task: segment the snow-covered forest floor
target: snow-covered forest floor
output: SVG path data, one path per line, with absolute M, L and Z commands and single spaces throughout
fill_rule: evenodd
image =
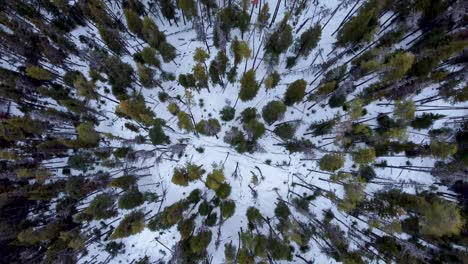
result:
M 344 48 L 335 48 L 337 30 L 367 1 L 311 1 L 303 11 L 289 20 L 294 40 L 298 40 L 303 32 L 311 26 L 320 24 L 322 29 L 319 43 L 307 57 L 299 57 L 296 65 L 287 70 L 286 59 L 293 54 L 292 49 L 280 55 L 278 65 L 272 65 L 264 60 L 266 40 L 274 31 L 292 5 L 299 1 L 282 1 L 277 8 L 277 1 L 268 0 L 271 14 L 276 10 L 277 16 L 271 27 L 258 28 L 254 25 L 260 10 L 258 5 L 252 8 L 251 27 L 243 34 L 236 28 L 231 31 L 230 40 L 237 38 L 250 44 L 251 56 L 239 63 L 237 81 L 248 69 L 255 69 L 256 80 L 260 83 L 260 89 L 253 99 L 245 102 L 239 99 L 240 81 L 232 83 L 225 80 L 225 87 L 209 82 L 209 89 L 192 90 L 190 96 L 177 80 L 177 76 L 191 72 L 196 63 L 193 57 L 198 47 L 209 53 L 208 63 L 215 58 L 219 50 L 213 44 L 214 23 L 205 17 L 203 25 L 206 36 L 206 43 L 195 30 L 192 21 L 178 21 L 178 25 L 168 23 L 157 9 L 150 15 L 166 37 L 166 41 L 177 49 L 177 56 L 171 62 L 161 64 L 161 69 L 176 76 L 175 80 L 161 82 L 159 86 L 150 89 L 135 85 L 136 90 L 142 94 L 145 102 L 157 117 L 167 121 L 164 131 L 171 141 L 171 145 L 155 146 L 148 140 L 140 145 L 132 139 L 140 134 L 129 129 L 124 125 L 129 122 L 138 126 L 138 122 L 120 117 L 115 112 L 119 99 L 104 90 L 111 88 L 107 82 L 97 81 L 97 91 L 107 96 L 104 104 L 89 103 L 105 117 L 99 117 L 99 125 L 94 128 L 101 134 L 113 134 L 114 140 L 108 140 L 107 147 L 130 147 L 139 155 L 124 164 L 125 170 L 114 170 L 100 165 L 87 172 L 109 171 L 114 178 L 130 172 L 138 176 L 138 189 L 142 192 L 152 192 L 159 196 L 155 201 L 147 201 L 139 207 L 129 210 L 120 210 L 118 215 L 108 219 L 91 221 L 85 229 L 100 228 L 101 232 L 111 231 L 126 214 L 138 209 L 143 211 L 147 220 L 171 205 L 188 196 L 192 190 L 199 188 L 208 201 L 217 195 L 205 186 L 207 174 L 218 167 L 223 169 L 226 181 L 232 188 L 230 196 L 236 206 L 234 215 L 208 228 L 198 217 L 195 230 L 210 229 L 213 235 L 207 250 L 208 258 L 212 264 L 225 263 L 225 243 L 240 244 L 240 232 L 249 229 L 245 211 L 252 206 L 256 207 L 266 219 L 274 219 L 276 206 L 280 200 L 292 205 L 293 198 L 312 196 L 311 186 L 323 193 L 310 200 L 307 213 L 290 206 L 294 219 L 301 222 L 317 224 L 313 221 L 323 221 L 326 210 L 331 210 L 335 218 L 331 221 L 338 226 L 350 240 L 350 249 L 366 248 L 378 255 L 378 250 L 367 246 L 368 238 L 356 239 L 355 229 L 363 230 L 369 228 L 367 216 L 353 216 L 338 209 L 335 197 L 342 200 L 345 194 L 343 183 L 330 179 L 334 174 L 320 169 L 319 162 L 324 155 L 332 153 L 345 153 L 343 172 L 358 171 L 349 149 L 345 151 L 339 143 L 350 119 L 348 112 L 341 107 L 331 108 L 328 103 L 329 97 L 313 101 L 307 100 L 307 96 L 317 90 L 328 70 L 347 64 L 369 46 L 372 42 L 343 55 Z M 374 164 L 386 162 L 384 167 L 373 166 L 377 177 L 367 183 L 364 190 L 366 199 L 371 199 L 377 191 L 397 189 L 414 195 L 426 190 L 444 193 L 447 199 L 455 201 L 456 195 L 426 168 L 432 168 L 438 159 L 428 156 L 407 157 L 402 152 L 376 158 Z M 105 244 L 100 240 L 93 241 L 87 248 L 89 252 L 79 258 L 79 263 L 132 263 L 148 255 L 151 264 L 170 260 L 180 236 L 176 225 L 167 230 L 154 232 L 146 228 L 140 233 L 116 240 L 125 244 L 125 253 L 110 257 L 104 250 Z M 282 100 L 289 85 L 300 78 L 307 82 L 306 97 L 300 102 L 288 107 L 282 119 L 269 125 L 265 122 L 266 133 L 258 140 L 255 152 L 239 153 L 223 139 L 232 127 L 243 127 L 241 112 L 248 107 L 256 108 L 260 121 L 263 107 L 272 100 Z M 467 115 L 467 102 L 450 103 L 440 99 L 425 104 L 423 99 L 438 95 L 439 85 L 431 84 L 405 99 L 416 102 L 416 114 L 429 113 L 445 115 L 428 129 L 407 128 L 406 139 L 421 145 L 430 143 L 429 130 L 455 126 L 451 118 Z M 196 122 L 203 119 L 216 118 L 221 123 L 221 130 L 215 137 L 182 130 L 178 126 L 178 118 L 168 111 L 168 104 L 175 101 L 182 111 L 190 113 Z M 319 235 L 309 241 L 309 250 L 302 252 L 296 244 L 292 261 L 276 261 L 271 263 L 299 263 L 309 260 L 313 263 L 333 263 L 337 262 L 322 250 L 329 243 Z M 276 127 L 286 122 L 297 124 L 296 139 L 309 139 L 315 147 L 305 152 L 291 152 L 285 148 L 285 142 L 273 132 Z M 366 114 L 353 121 L 365 123 L 372 128 L 378 127 L 377 116 L 381 113 L 393 114 L 396 100 L 381 99 L 365 104 Z M 175 185 L 171 180 L 175 168 L 182 167 L 189 163 L 201 166 L 206 172 L 201 180 L 197 180 L 186 186 Z M 362 97 L 365 89 L 381 80 L 382 76 L 377 72 L 356 79 L 349 74 L 342 83 L 355 88 L 345 99 L 349 102 Z M 84 36 L 103 43 L 94 25 L 73 29 L 70 35 L 77 47 L 86 49 L 86 45 L 79 40 Z M 311 125 L 336 118 L 342 122 L 330 133 L 316 136 L 309 134 Z M 379 19 L 380 26 L 373 38 L 377 39 L 394 28 L 397 24 L 386 27 L 395 14 L 386 11 Z M 137 52 L 147 44 L 127 32 L 121 34 L 132 54 Z M 89 61 L 72 55 L 73 69 L 79 71 L 90 80 Z M 408 50 L 423 32 L 417 30 L 413 35 L 394 45 L 388 53 L 398 49 Z M 277 87 L 269 89 L 264 88 L 263 82 L 273 70 L 280 73 L 281 79 Z M 231 121 L 221 121 L 220 111 L 227 105 L 235 108 L 235 118 Z M 107 6 L 125 23 L 120 3 L 108 1 Z M 129 64 L 137 71 L 137 65 L 131 55 L 121 56 L 122 61 Z M 57 158 L 43 163 L 58 162 L 55 166 L 66 166 L 68 158 Z M 78 208 L 85 209 L 97 194 L 86 197 Z M 162 90 L 170 96 L 166 102 L 162 102 L 158 95 Z M 255 230 L 265 234 L 271 232 L 269 224 Z M 373 228 L 371 232 L 378 235 L 389 233 L 380 228 Z M 228 41 L 228 58 L 232 65 L 234 58 Z M 408 234 L 402 232 L 395 236 L 404 240 L 410 238 Z M 2 60 L 2 68 L 16 68 Z M 185 217 L 197 210 L 192 208 L 184 212 Z M 408 33 L 418 28 L 415 17 L 413 27 Z M 222 7 L 226 1 L 217 0 L 217 5 Z M 56 177 L 66 177 L 57 169 Z M 455 71 L 460 69 L 454 66 L 445 70 Z M 70 174 L 79 175 L 80 171 L 72 170 Z M 356 146 L 365 147 L 365 143 L 357 143 Z M 421 169 L 408 170 L 404 166 Z M 160 71 L 154 79 L 161 78 Z M 62 75 L 61 68 L 55 68 Z

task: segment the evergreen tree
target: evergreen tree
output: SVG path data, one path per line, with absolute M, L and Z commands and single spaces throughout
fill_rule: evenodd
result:
M 182 11 L 183 15 L 189 19 L 190 20 L 193 18 L 191 17 L 197 16 L 197 11 L 196 2 L 193 0 L 181 0 L 179 1 L 178 2 L 179 7 Z
M 196 124 L 195 129 L 197 132 L 203 135 L 210 136 L 214 136 L 219 133 L 221 129 L 221 125 L 220 125 L 218 120 L 213 118 L 211 118 L 207 120 L 201 120 Z
M 187 131 L 192 131 L 194 128 L 191 120 L 189 115 L 185 112 L 183 111 L 179 111 L 177 115 L 178 121 L 178 127 Z
M 280 74 L 276 71 L 274 71 L 266 77 L 265 81 L 265 85 L 266 89 L 271 89 L 276 87 L 281 79 Z
M 143 204 L 144 200 L 144 197 L 142 193 L 136 188 L 127 191 L 121 195 L 118 201 L 118 207 L 121 209 L 132 209 Z
M 116 216 L 117 212 L 114 205 L 115 201 L 115 200 L 114 196 L 109 193 L 103 193 L 98 195 L 92 200 L 90 204 L 84 211 L 85 214 L 88 214 L 92 216 L 94 220 L 108 219 L 109 218 Z
M 373 147 L 369 147 L 371 148 L 365 148 L 359 149 L 353 152 L 352 155 L 354 161 L 359 164 L 367 164 L 373 162 L 375 159 L 376 155 L 375 151 Z
M 304 79 L 299 79 L 290 84 L 284 96 L 284 101 L 285 105 L 289 106 L 293 105 L 293 104 L 301 101 L 305 95 L 306 85 L 307 87 L 307 83 Z
M 427 204 L 420 209 L 422 214 L 421 225 L 421 233 L 427 235 L 436 237 L 440 237 L 446 235 L 458 235 L 463 227 L 463 221 L 461 217 L 459 209 L 452 203 L 439 198 L 435 198 L 431 203 Z
M 78 142 L 83 145 L 81 146 L 90 147 L 95 147 L 99 145 L 99 142 L 100 138 L 99 133 L 96 132 L 92 124 L 88 122 L 80 124 L 77 128 L 78 136 Z
M 161 124 L 156 124 L 150 129 L 149 134 L 149 136 L 152 144 L 155 145 L 168 144 L 170 143 L 170 139 L 169 138 L 164 132 Z
M 110 239 L 115 240 L 113 239 L 123 238 L 139 233 L 144 230 L 144 216 L 143 212 L 139 211 L 133 211 L 125 216 L 121 221 L 110 237 Z
M 287 107 L 285 106 L 283 102 L 279 101 L 272 101 L 263 107 L 262 111 L 262 115 L 265 121 L 270 125 L 275 122 L 282 119 Z
M 342 155 L 338 154 L 326 154 L 320 159 L 319 164 L 320 169 L 323 170 L 332 172 L 337 170 L 343 167 L 344 163 L 344 159 Z
M 259 89 L 259 86 L 257 81 L 255 78 L 255 72 L 254 70 L 250 70 L 245 73 L 240 81 L 241 86 L 239 94 L 239 98 L 243 101 L 247 101 L 251 100 L 256 96 Z
M 265 47 L 266 52 L 273 55 L 273 56 L 278 57 L 282 53 L 286 51 L 293 42 L 292 29 L 288 22 L 290 15 L 286 13 L 283 19 L 276 28 L 273 32 L 268 38 Z
M 124 13 L 127 23 L 128 29 L 133 33 L 139 37 L 142 37 L 143 35 L 142 33 L 143 23 L 138 14 L 132 10 L 128 9 L 124 9 Z

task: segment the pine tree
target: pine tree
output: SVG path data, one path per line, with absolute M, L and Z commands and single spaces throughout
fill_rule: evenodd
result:
M 243 126 L 246 132 L 250 139 L 254 140 L 254 141 L 258 139 L 263 136 L 265 132 L 265 125 L 256 119 L 252 119 L 247 122 Z
M 270 16 L 269 10 L 269 6 L 268 2 L 265 2 L 265 3 L 260 11 L 258 16 L 257 19 L 257 25 L 259 29 L 261 29 L 265 28 L 268 24 L 268 23 Z
M 347 111 L 351 119 L 352 120 L 356 120 L 360 118 L 363 114 L 364 108 L 363 110 L 362 104 L 362 100 L 358 98 L 355 98 L 348 107 Z
M 299 79 L 290 84 L 284 96 L 284 101 L 285 105 L 290 106 L 298 102 L 302 101 L 305 95 L 306 85 L 307 87 L 307 83 L 304 79 Z
M 241 88 L 239 94 L 239 98 L 243 101 L 247 101 L 251 100 L 256 96 L 259 89 L 259 86 L 257 81 L 255 78 L 255 71 L 252 69 L 245 73 L 240 81 L 241 85 Z
M 234 55 L 234 63 L 235 65 L 239 64 L 243 60 L 247 60 L 251 55 L 251 50 L 247 42 L 238 40 L 237 35 L 232 42 L 231 46 L 231 50 Z
M 101 193 L 103 194 L 98 194 L 91 202 L 89 206 L 83 212 L 92 216 L 94 220 L 108 219 L 109 218 L 116 216 L 117 212 L 114 205 L 115 201 L 115 199 L 113 195 L 109 193 Z
M 353 152 L 352 155 L 354 162 L 358 163 L 359 164 L 366 164 L 370 163 L 374 161 L 376 157 L 375 149 L 372 147 L 368 147 L 370 148 L 365 148 L 359 149 Z
M 231 187 L 228 183 L 224 182 L 222 183 L 221 183 L 219 187 L 216 191 L 216 196 L 221 199 L 225 199 L 230 196 L 231 191 Z
M 214 136 L 219 133 L 221 129 L 221 125 L 220 125 L 218 120 L 213 118 L 211 118 L 207 120 L 201 120 L 196 124 L 195 129 L 197 132 L 203 135 L 210 136 Z
M 143 20 L 143 26 L 142 31 L 143 37 L 148 44 L 153 48 L 157 50 L 160 50 L 161 44 L 165 42 L 165 37 L 163 33 L 159 31 L 159 29 L 155 22 L 149 17 L 147 15 Z
M 183 15 L 189 19 L 190 20 L 193 18 L 191 17 L 197 16 L 197 11 L 196 2 L 193 0 L 180 0 L 178 1 L 179 7 L 182 11 Z
M 266 89 L 271 89 L 276 87 L 281 79 L 280 74 L 276 71 L 274 71 L 266 77 L 265 81 L 265 85 Z
M 191 120 L 189 115 L 185 112 L 183 111 L 179 111 L 177 115 L 178 121 L 178 127 L 187 131 L 192 131 L 194 128 Z
M 295 52 L 297 57 L 301 56 L 305 57 L 309 56 L 310 52 L 315 48 L 320 40 L 321 35 L 322 31 L 320 24 L 316 24 L 316 25 L 310 27 L 305 31 L 301 34 L 300 38 L 296 41 L 294 48 L 294 52 Z
M 140 53 L 141 58 L 145 64 L 146 64 L 157 67 L 159 68 L 161 63 L 157 57 L 156 52 L 153 48 L 149 47 L 146 47 L 142 49 Z
M 137 180 L 135 176 L 131 175 L 125 175 L 112 179 L 112 181 L 108 184 L 112 187 L 120 188 L 124 190 L 128 190 L 129 189 L 133 186 L 135 185 Z
M 342 155 L 338 154 L 326 154 L 320 159 L 319 164 L 320 169 L 323 170 L 333 172 L 343 167 L 344 163 L 344 158 Z
M 444 160 L 451 156 L 453 156 L 457 151 L 457 145 L 438 140 L 432 140 L 429 147 L 430 151 L 431 154 L 435 157 Z
M 235 115 L 235 108 L 228 106 L 226 106 L 221 110 L 220 115 L 221 120 L 226 121 L 230 121 L 234 119 Z
M 460 211 L 453 203 L 443 200 L 439 198 L 435 198 L 432 202 L 423 206 L 420 209 L 422 215 L 421 220 L 421 233 L 427 235 L 437 237 L 441 237 L 445 235 L 449 236 L 454 235 L 458 235 L 461 231 L 464 224 L 461 216 Z
M 100 35 L 102 39 L 106 44 L 109 48 L 111 50 L 117 54 L 117 55 L 121 55 L 124 51 L 125 49 L 121 39 L 119 31 L 116 29 L 108 27 L 104 25 L 98 25 L 98 30 Z
M 136 188 L 127 191 L 121 195 L 118 201 L 118 207 L 121 209 L 132 209 L 144 203 L 144 197 L 142 193 Z
M 207 187 L 215 191 L 217 191 L 220 187 L 223 182 L 224 182 L 225 178 L 224 173 L 222 169 L 214 169 L 207 177 L 205 183 Z
M 54 79 L 54 75 L 50 72 L 49 71 L 38 66 L 31 66 L 26 68 L 26 75 L 34 79 L 40 80 L 43 81 L 49 81 L 53 79 Z
M 221 202 L 220 206 L 221 214 L 224 219 L 227 219 L 233 216 L 235 212 L 236 206 L 235 202 L 232 200 L 225 200 Z
M 416 107 L 414 102 L 410 100 L 405 100 L 407 101 L 399 101 L 395 104 L 394 115 L 399 119 L 402 121 L 409 121 L 413 119 L 415 114 Z
M 95 91 L 96 87 L 94 82 L 86 80 L 86 78 L 82 75 L 78 75 L 78 76 L 74 82 L 74 86 L 75 86 L 79 95 L 84 97 L 88 99 L 92 99 L 97 100 L 98 96 L 97 92 Z
M 127 23 L 128 29 L 133 33 L 139 37 L 142 37 L 143 35 L 142 31 L 143 27 L 143 23 L 138 14 L 132 10 L 130 9 L 124 9 L 124 13 Z
M 384 74 L 383 79 L 388 82 L 393 82 L 398 81 L 405 77 L 407 73 L 412 67 L 414 63 L 415 59 L 415 55 L 409 52 L 397 52 L 393 54 L 389 61 L 385 66 L 387 69 Z
M 209 56 L 202 48 L 198 47 L 195 50 L 194 56 L 193 57 L 195 61 L 202 64 L 206 62 L 206 61 L 209 57 Z
M 100 138 L 99 133 L 96 132 L 92 124 L 88 122 L 80 124 L 77 128 L 78 136 L 78 142 L 84 146 L 89 147 L 95 147 L 99 145 L 99 142 Z
M 113 239 L 123 238 L 139 233 L 144 230 L 144 216 L 143 212 L 139 211 L 133 211 L 125 216 L 121 221 L 110 237 L 110 239 L 115 240 Z
M 159 50 L 164 62 L 167 62 L 165 63 L 172 61 L 176 58 L 177 54 L 176 52 L 176 48 L 170 44 L 166 42 L 162 42 L 160 45 Z
M 283 19 L 276 28 L 274 32 L 268 37 L 265 48 L 266 52 L 271 54 L 277 57 L 282 53 L 286 51 L 293 42 L 292 29 L 288 22 L 290 15 L 286 13 Z
M 137 63 L 137 73 L 140 81 L 143 87 L 147 88 L 151 88 L 155 85 L 154 76 L 154 71 L 150 68 L 143 65 L 139 63 Z
M 211 231 L 202 231 L 196 235 L 191 238 L 190 239 L 190 248 L 193 253 L 200 253 L 206 250 L 206 249 L 210 243 L 212 238 L 212 234 Z
M 373 35 L 379 24 L 378 15 L 380 11 L 380 5 L 375 1 L 370 1 L 361 8 L 356 16 L 350 18 L 343 26 L 338 33 L 337 38 L 335 45 L 339 47 L 344 47 L 348 46 L 357 45 L 371 40 Z
M 155 145 L 168 144 L 170 143 L 170 139 L 164 132 L 161 124 L 156 124 L 150 129 L 149 134 L 149 136 L 152 144 Z
M 263 107 L 262 111 L 262 115 L 266 123 L 270 125 L 275 122 L 282 119 L 287 107 L 285 106 L 283 102 L 279 101 L 272 101 Z

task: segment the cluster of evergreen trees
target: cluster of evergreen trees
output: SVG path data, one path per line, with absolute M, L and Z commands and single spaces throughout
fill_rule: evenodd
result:
M 466 110 L 468 90 L 466 83 L 466 15 L 459 12 L 464 3 L 460 0 L 362 1 L 343 1 L 336 9 L 318 12 L 319 19 L 304 19 L 304 14 L 320 6 L 316 1 L 263 1 L 128 0 L 116 1 L 94 0 L 36 0 L 26 1 L 2 0 L 0 7 L 0 263 L 74 263 L 87 256 L 89 245 L 102 244 L 110 259 L 130 250 L 120 240 L 140 233 L 147 228 L 156 234 L 176 229 L 181 239 L 165 246 L 173 263 L 201 263 L 210 261 L 210 249 L 225 250 L 224 263 L 272 263 L 282 261 L 314 263 L 306 254 L 316 247 L 329 257 L 344 263 L 363 263 L 375 260 L 400 263 L 460 263 L 467 259 L 467 204 L 468 124 L 465 116 L 449 116 L 451 110 Z M 254 154 L 273 141 L 295 160 L 300 152 L 305 166 L 327 184 L 320 187 L 294 171 L 286 197 L 278 196 L 271 216 L 257 205 L 241 211 L 233 193 L 236 177 L 229 177 L 223 163 L 209 167 L 191 162 L 175 164 L 166 180 L 178 188 L 187 188 L 188 194 L 168 206 L 165 202 L 168 190 L 148 191 L 141 179 L 152 176 L 140 161 L 181 161 L 191 136 L 217 138 L 239 155 Z M 168 65 L 178 64 L 181 50 L 171 42 L 162 27 L 166 22 L 174 28 L 184 25 L 195 31 L 198 45 L 189 60 L 193 65 L 190 71 L 177 74 L 168 71 Z M 297 65 L 314 65 L 321 52 L 318 48 L 324 29 L 339 9 L 353 6 L 336 29 L 336 41 L 328 59 L 321 62 L 314 73 L 283 83 L 288 75 L 302 71 Z M 227 89 L 237 89 L 236 103 L 223 105 L 219 112 L 200 119 L 194 112 L 204 108 L 203 101 L 194 101 L 199 94 L 222 93 Z M 434 177 L 437 186 L 380 177 L 386 169 L 396 169 Z M 246 224 L 235 237 L 221 240 L 222 226 L 235 215 L 240 215 Z M 262 195 L 255 190 L 267 176 L 258 168 L 247 185 L 254 199 Z M 127 137 L 106 132 L 104 126 L 123 119 Z M 336 111 L 336 117 L 313 122 L 311 117 L 319 107 Z M 237 108 L 237 100 L 247 104 L 279 90 L 281 96 L 267 98 L 261 105 Z M 299 106 L 305 110 L 302 120 L 286 120 L 289 111 L 298 111 Z M 411 158 L 434 160 L 434 166 L 417 166 L 410 163 Z M 153 255 L 133 260 L 137 263 L 153 263 L 164 256 Z M 394 165 L 387 159 L 395 156 L 409 158 L 405 165 Z M 386 105 L 391 112 L 371 113 L 365 108 Z M 334 208 L 317 212 L 313 207 L 324 200 Z M 435 86 L 430 96 L 418 100 L 414 97 Z M 280 167 L 289 165 L 266 160 L 265 165 Z M 157 97 L 145 97 L 146 92 L 153 92 Z M 444 121 L 444 126 L 434 126 L 436 121 Z M 406 184 L 418 191 L 407 192 Z M 418 135 L 423 141 L 415 141 L 413 135 Z M 447 116 L 433 111 L 448 111 Z M 166 111 L 171 118 L 161 118 Z

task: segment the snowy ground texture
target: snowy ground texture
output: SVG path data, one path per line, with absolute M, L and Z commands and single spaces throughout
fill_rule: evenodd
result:
M 268 92 L 263 86 L 253 100 L 246 102 L 238 101 L 236 107 L 236 119 L 222 124 L 222 130 L 217 137 L 196 136 L 192 133 L 174 132 L 169 129 L 165 130 L 173 142 L 182 141 L 188 145 L 183 156 L 179 159 L 157 159 L 161 153 L 156 153 L 155 157 L 142 160 L 131 165 L 135 167 L 148 167 L 137 174 L 150 176 L 140 178 L 138 184 L 141 191 L 151 191 L 158 194 L 167 193 L 162 203 L 146 203 L 139 208 L 146 212 L 151 212 L 148 217 L 186 196 L 194 188 L 205 190 L 207 197 L 214 196 L 213 192 L 208 190 L 200 180 L 185 187 L 178 186 L 171 183 L 173 168 L 191 162 L 202 166 L 209 172 L 214 164 L 221 164 L 227 181 L 232 185 L 231 199 L 235 200 L 237 206 L 235 215 L 223 222 L 219 248 L 214 243 L 218 238 L 217 226 L 212 227 L 213 238 L 208 250 L 212 257 L 212 263 L 224 263 L 224 243 L 231 241 L 237 245 L 239 230 L 248 228 L 244 211 L 250 206 L 255 206 L 266 216 L 273 216 L 278 197 L 289 200 L 288 189 L 298 193 L 311 192 L 300 187 L 292 187 L 291 183 L 299 178 L 307 182 L 333 192 L 340 198 L 343 194 L 342 186 L 324 181 L 329 175 L 310 171 L 318 169 L 317 159 L 326 154 L 317 150 L 312 155 L 298 154 L 291 154 L 282 146 L 277 145 L 281 140 L 271 132 L 276 125 L 267 126 L 266 135 L 259 140 L 259 145 L 264 149 L 251 154 L 239 154 L 223 141 L 224 134 L 233 126 L 242 127 L 239 115 L 246 107 L 254 107 L 261 111 L 262 107 L 269 101 L 282 98 L 288 84 L 302 78 L 308 82 L 307 91 L 312 89 L 319 83 L 320 78 L 312 84 L 319 65 L 337 54 L 339 50 L 331 53 L 336 34 L 332 35 L 345 16 L 353 6 L 354 2 L 346 5 L 337 0 L 321 1 L 316 9 L 311 4 L 293 25 L 294 36 L 298 37 L 309 26 L 319 21 L 324 26 L 321 39 L 317 48 L 306 58 L 300 58 L 296 66 L 289 70 L 285 69 L 286 53 L 281 56 L 279 65 L 275 69 L 282 74 L 280 86 Z M 171 252 L 166 248 L 171 248 L 179 239 L 178 230 L 174 227 L 163 233 L 152 232 L 147 229 L 140 233 L 121 240 L 126 246 L 126 252 L 115 257 L 109 262 L 116 263 L 128 263 L 145 256 L 149 256 L 151 261 L 170 259 Z M 190 22 L 185 25 L 180 22 L 178 27 L 156 18 L 156 23 L 166 35 L 169 43 L 176 47 L 178 56 L 173 63 L 163 64 L 163 69 L 176 75 L 190 72 L 195 63 L 192 58 L 194 51 L 197 47 L 205 48 L 205 44 L 198 40 Z M 211 116 L 220 120 L 219 113 L 226 104 L 235 105 L 239 90 L 238 85 L 228 84 L 226 88 L 210 85 L 210 93 L 205 88 L 199 93 L 193 92 L 195 105 L 192 110 L 196 121 Z M 345 114 L 341 108 L 332 109 L 325 105 L 315 105 L 312 110 L 307 110 L 314 102 L 307 102 L 288 107 L 283 121 L 300 120 L 300 125 L 296 135 L 302 136 L 311 123 Z M 377 169 L 378 176 L 392 182 L 403 183 L 413 181 L 423 184 L 418 188 L 426 188 L 436 181 L 430 174 L 422 172 L 413 172 L 394 169 Z M 168 120 L 168 125 L 177 130 L 177 119 L 167 111 L 167 103 L 160 103 L 156 96 L 160 89 L 142 89 L 147 105 L 154 109 L 156 116 Z M 115 117 L 100 123 L 96 130 L 103 132 L 109 132 L 117 136 L 130 139 L 137 135 L 124 127 L 126 120 Z M 338 211 L 335 204 L 323 197 L 318 197 L 310 206 L 311 212 L 321 219 L 324 210 L 331 208 L 343 222 L 349 224 L 353 221 L 360 221 Z M 89 246 L 89 254 L 80 259 L 80 263 L 106 261 L 108 257 L 100 243 L 95 243 Z M 302 256 L 317 263 L 335 263 L 321 251 L 319 243 L 311 239 L 310 250 Z M 264 35 L 273 30 L 274 26 L 269 29 L 265 28 L 261 34 L 257 29 L 244 35 L 244 40 L 248 40 L 254 54 Z M 362 119 L 372 118 L 383 112 L 392 112 L 393 106 L 381 106 L 374 103 L 365 107 L 369 111 Z M 163 83 L 164 90 L 171 96 L 184 95 L 182 86 L 175 81 Z M 324 149 L 333 150 L 337 147 L 329 143 L 335 139 L 305 136 L 318 146 L 328 144 Z M 86 35 L 98 38 L 100 34 L 87 28 L 82 28 L 73 32 L 75 36 Z M 416 158 L 410 160 L 413 165 L 432 166 L 434 161 L 428 158 Z M 386 158 L 388 163 L 396 166 L 404 164 L 409 160 L 405 157 Z M 434 87 L 429 87 L 413 98 L 415 100 L 435 94 Z M 252 172 L 258 174 L 260 169 L 264 177 L 256 187 L 251 184 Z M 256 71 L 257 80 L 261 80 L 267 73 L 268 69 L 262 63 Z M 290 1 L 283 1 L 278 12 L 277 23 L 281 20 Z M 368 184 L 365 192 L 370 195 L 383 186 Z M 455 116 L 466 114 L 466 110 L 455 110 L 449 113 L 443 110 L 444 115 Z M 116 105 L 108 100 L 106 110 L 112 117 Z M 410 132 L 409 137 L 417 143 L 426 138 Z M 250 68 L 254 60 L 253 55 L 248 61 L 241 64 L 239 68 L 241 73 L 246 62 Z M 154 149 L 152 145 L 134 145 L 134 149 Z M 406 192 L 415 192 L 414 185 L 403 185 Z M 350 170 L 352 162 L 348 156 L 344 170 Z M 436 122 L 434 127 L 443 127 L 445 118 Z M 211 47 L 211 60 L 217 53 L 216 47 Z M 350 57 L 344 56 L 335 65 L 346 62 Z M 122 214 L 116 218 L 106 220 L 107 223 L 115 222 L 124 215 Z M 297 29 L 306 19 L 310 19 L 297 34 Z M 276 1 L 270 0 L 270 13 L 276 5 Z M 258 8 L 254 8 L 252 20 L 256 20 Z M 209 27 L 206 32 L 211 39 L 213 27 Z M 134 65 L 132 58 L 127 56 L 124 61 Z M 88 69 L 77 67 L 83 74 L 87 75 Z M 240 32 L 233 30 L 231 37 L 240 36 Z M 204 153 L 196 152 L 196 147 L 204 147 Z M 255 198 L 249 184 L 259 195 Z M 355 94 L 362 90 L 370 82 L 355 91 Z M 303 221 L 307 221 L 305 217 L 296 213 Z M 271 165 L 266 165 L 265 160 L 271 160 Z M 312 60 L 318 55 L 318 59 L 312 65 Z M 106 85 L 100 84 L 101 93 Z M 236 167 L 238 167 L 237 177 L 234 177 Z M 345 230 L 345 225 L 335 222 Z M 203 99 L 203 108 L 198 104 Z M 258 57 L 262 57 L 263 47 Z M 358 84 L 364 80 L 354 80 Z M 97 221 L 91 225 L 101 225 Z M 302 262 L 296 258 L 292 262 Z M 337 9 L 331 20 L 332 12 Z M 405 49 L 405 42 L 400 46 Z M 115 12 L 119 12 L 117 6 Z

